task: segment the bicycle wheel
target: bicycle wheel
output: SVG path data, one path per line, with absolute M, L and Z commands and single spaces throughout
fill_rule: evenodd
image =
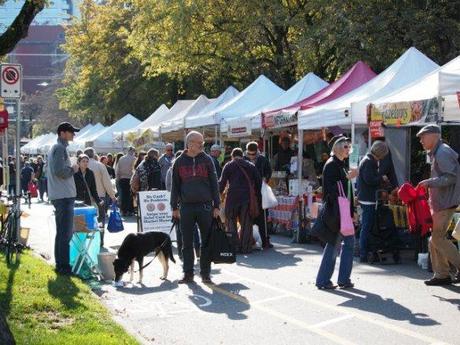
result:
M 16 218 L 15 220 L 14 214 L 13 216 L 8 224 L 8 228 L 7 231 L 8 231 L 6 247 L 6 261 L 8 265 L 12 264 L 16 264 L 18 261 L 18 249 L 16 245 L 17 239 Z

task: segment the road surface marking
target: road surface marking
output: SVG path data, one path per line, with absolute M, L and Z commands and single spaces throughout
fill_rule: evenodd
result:
M 258 304 L 262 304 L 267 302 L 274 301 L 288 297 L 290 297 L 289 295 L 285 294 L 277 296 L 276 296 L 263 299 L 252 302 L 251 301 L 251 305 Z
M 312 327 L 320 328 L 331 325 L 332 324 L 350 319 L 354 317 L 353 315 L 345 315 L 329 320 L 325 321 L 312 325 Z
M 252 304 L 244 297 L 230 292 L 226 290 L 215 285 L 208 285 L 209 288 L 228 297 L 241 303 L 243 303 L 255 309 L 277 318 L 311 332 L 326 338 L 338 344 L 345 345 L 350 345 L 354 344 L 354 343 L 328 332 L 297 319 L 285 314 L 263 306 L 259 304 Z
M 439 342 L 439 340 L 404 328 L 371 318 L 360 313 L 354 312 L 344 307 L 327 304 L 316 299 L 306 297 L 290 291 L 262 282 L 237 274 L 226 269 L 222 269 L 221 272 L 232 276 L 236 278 L 240 281 L 244 280 L 277 292 L 283 294 L 289 295 L 291 297 L 299 299 L 311 304 L 313 304 L 333 311 L 352 316 L 363 321 L 388 329 L 400 334 L 411 337 L 430 344 L 434 343 L 438 345 L 445 345 L 449 343 Z

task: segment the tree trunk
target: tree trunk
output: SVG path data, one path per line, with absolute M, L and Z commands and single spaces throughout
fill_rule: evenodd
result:
M 15 345 L 16 343 L 7 323 L 5 318 L 2 312 L 0 310 L 0 344 L 7 345 Z
M 27 37 L 29 27 L 36 15 L 44 8 L 46 0 L 26 0 L 19 13 L 11 25 L 7 29 L 0 37 L 0 56 L 6 55 L 12 51 L 20 40 Z

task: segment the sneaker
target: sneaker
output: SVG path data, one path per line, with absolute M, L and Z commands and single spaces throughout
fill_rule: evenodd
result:
M 213 284 L 213 283 L 209 275 L 204 275 L 200 277 L 202 278 L 201 279 L 204 284 Z
M 194 279 L 193 274 L 184 274 L 183 278 L 178 281 L 178 284 L 186 284 L 193 283 L 194 281 Z
M 338 283 L 338 286 L 342 289 L 349 289 L 354 288 L 354 284 L 350 282 L 346 283 Z
M 452 284 L 452 280 L 450 277 L 442 278 L 437 278 L 435 277 L 431 279 L 423 282 L 429 286 L 441 286 L 450 285 Z

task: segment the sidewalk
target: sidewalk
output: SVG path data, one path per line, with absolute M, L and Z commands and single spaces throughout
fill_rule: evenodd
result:
M 357 289 L 326 292 L 317 290 L 313 284 L 321 257 L 321 248 L 317 245 L 293 245 L 287 237 L 274 236 L 275 249 L 238 257 L 238 263 L 234 265 L 213 265 L 213 279 L 216 285 L 207 287 L 197 279 L 194 285 L 178 285 L 177 281 L 182 276 L 180 262 L 176 254 L 177 265 L 171 263 L 168 281 L 160 281 L 161 267 L 155 262 L 144 270 L 144 285 L 136 284 L 138 277 L 136 272 L 134 284 L 128 284 L 123 288 L 115 288 L 110 284 L 102 284 L 94 291 L 113 314 L 114 319 L 145 344 L 214 344 L 303 344 L 421 344 L 425 343 L 452 344 L 458 343 L 457 321 L 460 309 L 460 286 L 454 285 L 446 288 L 426 287 L 422 281 L 431 275 L 416 266 L 414 262 L 405 260 L 402 265 L 371 266 L 355 263 L 352 276 Z M 54 223 L 51 219 L 53 206 L 33 203 L 28 221 L 32 227 L 29 244 L 35 251 L 49 255 L 51 264 L 54 235 Z M 136 231 L 136 222 L 132 220 L 125 223 L 125 231 L 117 234 L 106 233 L 105 242 L 108 249 L 115 252 L 127 233 Z M 123 281 L 128 281 L 130 276 L 125 274 Z

